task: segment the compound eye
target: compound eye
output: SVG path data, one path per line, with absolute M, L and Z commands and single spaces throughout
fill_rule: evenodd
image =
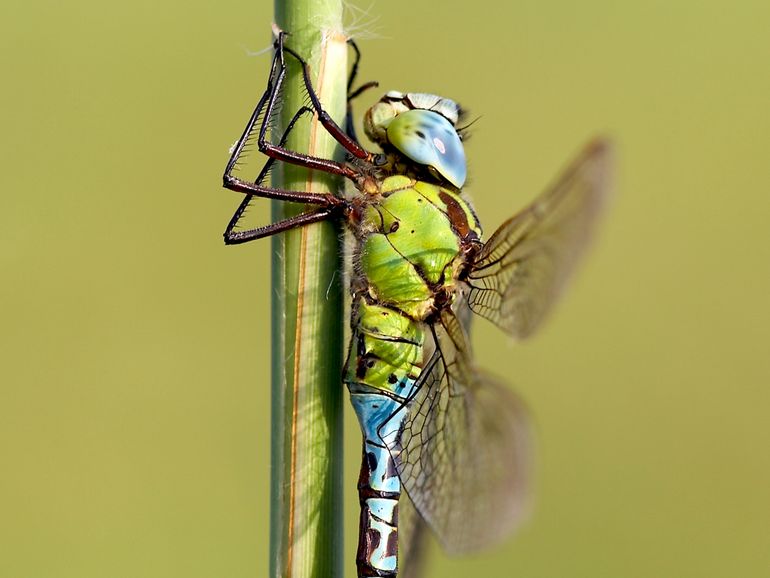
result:
M 463 145 L 453 125 L 444 117 L 438 113 L 428 110 L 416 109 L 400 113 L 387 127 L 387 140 L 402 153 L 415 162 L 434 168 L 440 175 L 457 188 L 461 188 L 465 182 L 467 170 Z

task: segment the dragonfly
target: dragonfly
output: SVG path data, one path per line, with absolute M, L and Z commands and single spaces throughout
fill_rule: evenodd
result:
M 490 320 L 515 339 L 524 339 L 537 332 L 585 252 L 610 187 L 611 144 L 601 137 L 589 143 L 546 190 L 484 240 L 481 225 L 463 189 L 467 175 L 462 108 L 452 100 L 427 93 L 388 92 L 364 114 L 364 133 L 380 150 L 371 153 L 357 140 L 350 113 L 344 129 L 328 115 L 312 85 L 310 66 L 287 44 L 283 31 L 277 37 L 266 89 L 232 152 L 223 177 L 224 187 L 246 195 L 223 233 L 226 244 L 239 244 L 332 218 L 344 222 L 353 243 L 350 268 L 351 338 L 343 374 L 363 437 L 362 467 L 358 485 L 361 508 L 357 563 L 358 577 L 413 575 L 422 528 L 430 528 L 448 553 L 467 553 L 500 541 L 518 524 L 527 509 L 531 460 L 529 420 L 522 400 L 502 382 L 475 365 L 468 335 L 472 313 Z M 282 190 L 265 183 L 276 160 L 344 177 L 352 184 L 351 191 L 337 194 Z M 345 151 L 345 160 L 324 159 L 286 148 L 287 136 L 301 117 L 312 114 Z M 289 57 L 300 63 L 309 104 L 298 110 L 281 135 L 275 134 L 271 120 L 280 106 Z M 254 197 L 305 204 L 303 213 L 263 226 L 243 228 L 243 215 Z M 253 140 L 268 159 L 255 180 L 237 177 L 236 166 Z M 356 57 L 348 82 L 349 101 L 374 83 L 352 90 L 361 52 L 352 42 Z

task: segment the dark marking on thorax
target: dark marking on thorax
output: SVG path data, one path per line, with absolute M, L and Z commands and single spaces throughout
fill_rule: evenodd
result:
M 442 190 L 439 193 L 439 197 L 445 204 L 447 208 L 447 215 L 452 226 L 462 239 L 465 239 L 471 231 L 467 218 L 467 214 L 457 200 L 453 196 Z

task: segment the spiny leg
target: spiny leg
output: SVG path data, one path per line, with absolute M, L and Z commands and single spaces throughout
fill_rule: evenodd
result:
M 259 101 L 241 137 L 234 148 L 223 177 L 223 184 L 227 188 L 247 195 L 230 220 L 224 235 L 226 244 L 241 243 L 335 216 L 345 212 L 347 202 L 331 194 L 300 191 L 292 191 L 266 186 L 262 184 L 276 159 L 309 168 L 343 175 L 349 178 L 357 177 L 357 172 L 344 164 L 285 149 L 286 141 L 289 133 L 301 116 L 314 110 L 306 106 L 296 112 L 277 145 L 268 141 L 267 133 L 279 96 L 286 71 L 283 42 L 285 33 L 280 33 L 276 42 L 276 51 L 273 59 L 266 89 Z M 234 228 L 242 217 L 253 196 L 285 201 L 320 205 L 321 209 L 314 212 L 308 212 L 262 227 L 236 232 Z M 260 151 L 264 152 L 269 158 L 256 180 L 252 182 L 241 179 L 232 174 L 255 127 L 259 123 L 258 143 Z M 307 65 L 300 59 L 303 65 L 306 86 L 310 86 Z
M 330 194 L 311 193 L 299 191 L 288 191 L 260 185 L 268 175 L 275 160 L 269 157 L 254 183 L 240 180 L 232 177 L 228 181 L 228 172 L 225 173 L 225 187 L 247 194 L 239 206 L 228 224 L 224 236 L 225 244 L 238 244 L 268 236 L 297 227 L 324 220 L 336 215 L 344 210 L 347 202 Z M 294 202 L 322 205 L 321 210 L 305 213 L 264 226 L 243 231 L 233 231 L 254 196 Z M 304 114 L 314 112 L 308 107 L 301 107 L 290 121 L 279 142 L 280 147 L 284 145 L 295 124 Z M 236 164 L 239 152 L 235 152 L 228 165 L 227 171 L 231 171 Z M 258 115 L 259 105 L 250 122 L 251 126 Z M 242 151 L 243 147 L 240 140 L 236 147 L 236 151 Z M 248 127 L 241 140 L 246 138 L 250 131 Z
M 348 77 L 347 88 L 348 99 L 350 99 L 350 95 L 352 87 L 356 79 L 361 58 L 361 52 L 353 38 L 348 38 L 346 43 L 354 49 L 355 57 Z
M 329 208 L 325 208 L 320 210 L 311 212 L 305 212 L 293 217 L 281 220 L 265 226 L 244 231 L 232 231 L 233 221 L 228 225 L 228 229 L 225 234 L 225 243 L 229 245 L 235 244 L 239 244 L 269 236 L 289 230 L 314 223 L 324 221 L 330 218 L 337 216 L 338 212 Z M 245 208 L 244 203 L 238 208 L 241 214 Z
M 267 99 L 265 114 L 260 127 L 258 139 L 258 147 L 261 152 L 272 158 L 311 169 L 344 176 L 354 181 L 358 180 L 359 172 L 346 164 L 287 149 L 280 145 L 273 145 L 267 138 L 267 132 L 269 121 L 272 117 L 287 70 L 285 61 L 283 40 L 286 33 L 280 32 L 276 42 L 279 67 L 274 83 L 268 82 L 269 97 Z M 319 117 L 323 125 L 338 142 L 342 142 L 329 128 L 323 118 Z M 320 103 L 313 92 L 310 100 L 315 99 L 314 107 L 318 113 Z M 306 85 L 309 81 L 307 65 L 303 69 Z M 324 112 L 329 121 L 333 123 L 328 114 Z M 299 58 L 296 54 L 287 49 L 294 56 Z M 347 136 L 343 134 L 343 137 L 349 140 Z M 334 125 L 341 132 L 338 126 Z
M 279 36 L 279 49 L 283 49 L 297 59 L 302 67 L 303 78 L 307 92 L 313 107 L 318 115 L 319 120 L 333 138 L 352 155 L 357 158 L 363 160 L 372 161 L 376 155 L 367 151 L 353 138 L 346 133 L 331 117 L 324 109 L 312 85 L 309 66 L 306 61 L 290 48 L 284 46 Z M 358 58 L 354 64 L 354 69 L 351 74 L 352 79 L 357 73 Z M 360 58 L 360 52 L 356 47 L 355 49 Z M 349 85 L 353 80 L 349 78 Z M 355 43 L 351 44 L 355 47 Z
M 335 203 L 330 200 L 331 195 L 298 191 L 287 191 L 262 185 L 264 179 L 271 166 L 275 157 L 271 157 L 256 180 L 252 182 L 241 179 L 232 174 L 256 125 L 262 117 L 259 134 L 263 139 L 269 125 L 272 110 L 264 111 L 266 104 L 275 99 L 279 86 L 275 80 L 276 70 L 280 62 L 280 70 L 286 70 L 281 50 L 276 50 L 271 63 L 271 67 L 266 89 L 260 98 L 242 134 L 233 149 L 223 176 L 223 186 L 231 190 L 261 197 L 294 202 L 308 203 L 328 206 Z M 313 111 L 308 107 L 302 107 L 293 117 L 278 145 L 282 149 L 285 144 L 288 133 L 303 114 Z M 237 211 L 235 217 L 240 216 Z
M 355 141 L 357 141 L 354 125 L 351 102 L 355 98 L 368 89 L 378 86 L 378 82 L 372 81 L 366 83 L 354 90 L 351 89 L 356 79 L 361 58 L 361 52 L 354 40 L 350 38 L 346 41 L 354 49 L 355 57 L 348 79 L 347 88 L 347 105 L 345 131 L 348 136 Z
M 278 59 L 277 51 L 273 56 L 266 90 L 262 94 L 242 134 L 236 144 L 233 148 L 225 170 L 223 179 L 226 187 L 228 180 L 240 157 L 246 145 L 255 125 L 262 114 L 265 105 L 272 91 L 272 85 Z
M 360 95 L 364 91 L 379 85 L 378 81 L 371 81 L 366 83 L 354 90 L 351 89 L 356 80 L 361 58 L 361 52 L 353 38 L 348 38 L 347 43 L 353 48 L 355 55 L 354 61 L 349 75 L 347 85 L 347 94 L 348 102 Z
M 231 190 L 261 197 L 292 202 L 298 202 L 328 206 L 336 204 L 339 200 L 334 195 L 301 191 L 290 191 L 262 185 L 263 181 L 276 159 L 272 157 L 268 159 L 259 176 L 254 182 L 246 181 L 231 174 L 237 164 L 246 143 L 256 121 L 259 118 L 264 101 L 263 97 L 254 112 L 241 138 L 235 146 L 223 176 L 223 186 Z M 289 124 L 278 146 L 283 147 L 290 131 L 302 115 L 314 112 L 311 108 L 305 106 L 298 111 Z

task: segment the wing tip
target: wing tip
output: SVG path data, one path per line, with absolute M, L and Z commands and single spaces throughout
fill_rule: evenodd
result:
M 603 134 L 598 134 L 591 138 L 585 149 L 587 154 L 591 156 L 596 155 L 604 155 L 611 154 L 614 149 L 614 144 L 613 140 L 610 136 Z

